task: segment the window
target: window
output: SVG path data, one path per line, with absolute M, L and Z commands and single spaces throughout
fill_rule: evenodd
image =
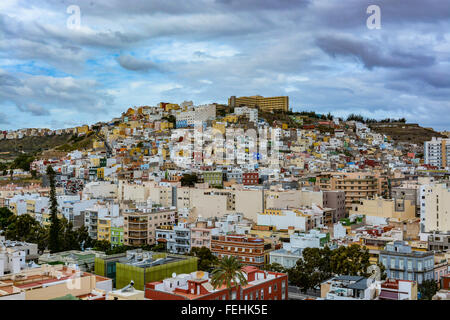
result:
M 395 269 L 395 259 L 393 258 L 392 257 L 390 261 L 391 263 L 391 268 L 394 269 Z

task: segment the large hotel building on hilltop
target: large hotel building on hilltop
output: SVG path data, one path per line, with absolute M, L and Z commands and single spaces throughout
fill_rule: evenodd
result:
M 251 107 L 258 107 L 261 111 L 265 112 L 280 111 L 287 112 L 289 109 L 289 96 L 269 97 L 264 97 L 257 95 L 258 96 L 242 97 L 231 96 L 228 101 L 229 106 L 232 107 L 246 106 Z

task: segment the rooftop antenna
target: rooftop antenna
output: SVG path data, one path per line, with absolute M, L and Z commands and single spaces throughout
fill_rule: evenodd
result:
M 134 282 L 132 279 L 130 282 L 130 284 L 129 284 L 123 288 L 122 287 L 121 292 L 130 292 L 134 291 Z

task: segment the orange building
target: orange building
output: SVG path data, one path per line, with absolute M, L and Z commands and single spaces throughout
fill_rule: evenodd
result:
M 226 256 L 234 256 L 240 259 L 243 264 L 260 267 L 264 266 L 265 260 L 265 250 L 271 248 L 270 243 L 266 246 L 264 240 L 260 238 L 254 238 L 243 235 L 213 235 L 211 241 L 211 251 L 219 258 Z

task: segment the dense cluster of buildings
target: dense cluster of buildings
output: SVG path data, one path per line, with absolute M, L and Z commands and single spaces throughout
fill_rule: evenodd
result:
M 356 244 L 369 249 L 371 262 L 384 264 L 388 279 L 383 282 L 356 276 L 338 276 L 322 284 L 322 299 L 418 299 L 418 285 L 427 280 L 436 281 L 442 290 L 448 289 L 450 222 L 449 139 L 434 139 L 423 146 L 402 144 L 360 122 L 337 119 L 310 118 L 290 112 L 288 97 L 230 97 L 228 106 L 215 103 L 196 106 L 189 100 L 180 104 L 168 103 L 130 108 L 119 117 L 106 123 L 54 131 L 27 129 L 2 134 L 5 139 L 48 134 L 69 134 L 94 137 L 91 148 L 69 152 L 63 157 L 36 159 L 30 167 L 43 177 L 42 184 L 22 187 L 12 184 L 0 188 L 0 206 L 9 208 L 15 215 L 30 215 L 43 225 L 50 225 L 47 167 L 52 166 L 56 173 L 58 212 L 77 228 L 86 227 L 92 239 L 109 241 L 113 247 L 124 245 L 134 247 L 164 245 L 167 251 L 163 254 L 130 250 L 123 254 L 108 256 L 97 251 L 72 252 L 55 256 L 44 253 L 37 259 L 36 249 L 3 240 L 0 253 L 0 300 L 13 294 L 24 299 L 35 297 L 38 291 L 28 292 L 28 288 L 59 279 L 68 279 L 68 274 L 81 274 L 87 286 L 70 295 L 92 299 L 288 299 L 287 274 L 261 271 L 269 264 L 278 264 L 286 268 L 293 268 L 305 248 L 334 248 Z M 237 283 L 231 298 L 224 288 L 212 289 L 208 273 L 197 271 L 197 261 L 186 256 L 195 247 L 207 247 L 216 257 L 235 256 L 242 261 L 249 284 L 241 289 Z M 20 274 L 34 285 L 26 286 L 10 279 L 8 274 Z M 43 298 L 64 297 L 63 290 L 53 293 L 48 288 Z M 263 115 L 285 114 L 281 120 L 268 121 Z M 42 266 L 27 265 L 32 259 Z M 61 268 L 50 265 L 57 262 L 64 264 Z

